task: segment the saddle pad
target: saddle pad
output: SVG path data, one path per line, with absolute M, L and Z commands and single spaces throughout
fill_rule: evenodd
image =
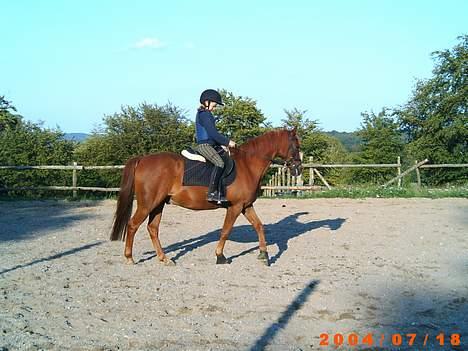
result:
M 184 167 L 183 186 L 204 186 L 208 187 L 209 185 L 211 173 L 214 165 L 209 162 L 203 162 L 191 160 L 184 157 Z M 232 169 L 227 175 L 223 173 L 222 180 L 226 186 L 231 184 L 235 181 L 236 171 L 235 163 L 232 159 L 233 165 Z M 229 166 L 225 161 L 226 167 L 230 167 Z

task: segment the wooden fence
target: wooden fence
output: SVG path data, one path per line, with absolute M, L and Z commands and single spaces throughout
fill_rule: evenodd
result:
M 314 163 L 312 158 L 309 158 L 309 162 L 303 163 L 304 171 L 309 173 L 308 183 L 304 184 L 302 175 L 295 177 L 291 175 L 289 170 L 279 165 L 271 165 L 276 171 L 270 179 L 268 184 L 260 186 L 264 196 L 274 196 L 280 193 L 287 192 L 314 191 L 326 188 L 330 190 L 331 186 L 319 170 L 326 168 L 394 168 L 396 176 L 381 186 L 385 187 L 396 182 L 398 187 L 401 187 L 401 179 L 415 170 L 418 185 L 421 185 L 420 169 L 427 168 L 453 168 L 468 167 L 468 164 L 429 164 L 427 159 L 420 162 L 416 161 L 414 165 L 403 172 L 401 170 L 401 162 L 399 156 L 396 163 L 392 164 L 328 164 Z M 30 166 L 0 166 L 0 170 L 4 169 L 25 170 L 37 169 L 46 170 L 72 170 L 72 186 L 48 186 L 26 187 L 0 188 L 0 191 L 19 190 L 55 190 L 72 191 L 75 198 L 78 190 L 87 191 L 118 192 L 121 188 L 84 187 L 78 185 L 78 170 L 87 170 L 123 169 L 125 165 L 97 166 L 82 166 L 73 161 L 73 165 L 66 166 L 56 165 Z M 323 185 L 316 185 L 316 176 Z
M 289 192 L 308 191 L 321 190 L 325 188 L 331 190 L 332 188 L 320 171 L 321 168 L 396 168 L 396 176 L 401 176 L 401 164 L 400 157 L 397 158 L 397 162 L 393 164 L 328 164 L 314 163 L 312 157 L 309 157 L 308 163 L 303 164 L 304 170 L 309 173 L 308 184 L 303 183 L 302 176 L 292 177 L 288 169 L 284 169 L 282 166 L 272 165 L 271 167 L 278 168 L 277 172 L 271 177 L 267 185 L 262 186 L 263 194 L 265 196 L 273 196 L 278 193 L 286 191 Z M 322 187 L 315 184 L 316 176 L 321 181 Z M 401 177 L 398 180 L 398 186 L 401 187 Z

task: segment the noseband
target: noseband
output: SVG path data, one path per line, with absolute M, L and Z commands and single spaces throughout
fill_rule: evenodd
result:
M 293 135 L 288 135 L 289 146 L 288 150 L 288 154 L 292 155 L 284 161 L 284 167 L 290 167 L 294 161 L 300 163 L 302 162 L 299 152 L 298 148 L 296 145 L 295 141 L 292 136 Z

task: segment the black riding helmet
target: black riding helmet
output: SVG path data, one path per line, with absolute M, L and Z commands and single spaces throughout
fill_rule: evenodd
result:
M 200 97 L 200 103 L 203 105 L 206 100 L 215 102 L 220 105 L 224 106 L 223 101 L 222 103 L 222 98 L 219 92 L 213 89 L 208 89 L 204 91 L 203 91 Z

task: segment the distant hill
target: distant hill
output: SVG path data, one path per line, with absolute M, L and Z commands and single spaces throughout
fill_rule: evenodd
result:
M 361 140 L 354 132 L 341 132 L 334 130 L 330 131 L 324 132 L 323 133 L 336 138 L 341 142 L 346 149 L 351 152 L 355 152 L 360 150 Z M 65 139 L 74 141 L 81 142 L 87 139 L 91 135 L 84 133 L 65 133 Z
M 81 142 L 87 139 L 90 135 L 85 133 L 65 133 L 64 138 L 67 140 L 75 141 L 77 142 Z
M 333 131 L 325 132 L 323 133 L 336 138 L 337 138 L 349 152 L 355 152 L 360 150 L 361 142 L 361 137 L 357 136 L 355 132 L 341 132 L 334 130 Z

